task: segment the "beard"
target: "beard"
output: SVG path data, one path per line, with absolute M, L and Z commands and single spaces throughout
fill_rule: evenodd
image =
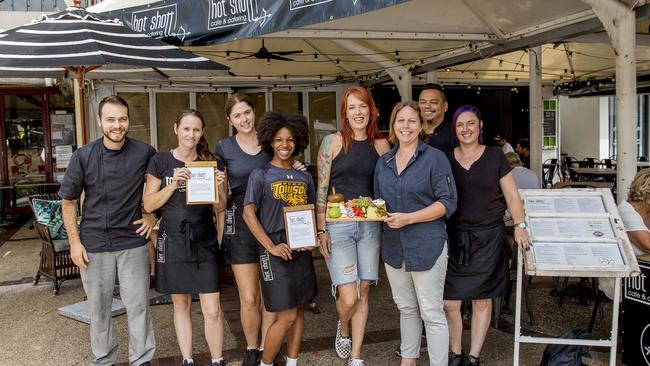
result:
M 104 130 L 102 130 L 102 133 L 105 138 L 114 143 L 120 143 L 124 141 L 128 133 L 128 130 L 124 130 L 124 133 L 120 139 L 115 139 L 110 136 L 110 130 L 108 133 Z

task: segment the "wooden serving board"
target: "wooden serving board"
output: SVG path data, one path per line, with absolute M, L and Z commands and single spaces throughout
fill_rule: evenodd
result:
M 362 221 L 371 222 L 381 222 L 385 221 L 388 217 L 378 218 L 361 218 L 357 217 L 353 218 L 344 217 L 336 218 L 332 218 L 326 217 L 326 222 L 349 222 Z

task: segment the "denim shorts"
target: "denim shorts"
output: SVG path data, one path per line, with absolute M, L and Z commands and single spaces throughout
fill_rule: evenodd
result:
M 326 225 L 330 233 L 331 245 L 331 257 L 326 262 L 329 271 L 333 286 L 337 286 L 350 283 L 354 283 L 360 280 L 374 281 L 378 280 L 378 271 L 380 252 L 381 222 L 337 222 Z

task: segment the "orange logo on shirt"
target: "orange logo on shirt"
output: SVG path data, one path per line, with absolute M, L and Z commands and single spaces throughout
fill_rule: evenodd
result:
M 307 204 L 307 184 L 303 182 L 287 181 L 279 181 L 271 184 L 271 188 L 275 199 L 280 199 L 290 206 L 304 205 Z

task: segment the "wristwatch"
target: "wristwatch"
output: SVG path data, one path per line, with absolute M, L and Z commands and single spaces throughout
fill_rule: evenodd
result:
M 514 228 L 515 227 L 522 229 L 526 229 L 527 228 L 527 224 L 525 222 L 522 222 L 514 224 Z
M 323 233 L 329 233 L 329 232 L 326 228 L 324 229 L 317 230 L 317 235 L 319 235 Z

